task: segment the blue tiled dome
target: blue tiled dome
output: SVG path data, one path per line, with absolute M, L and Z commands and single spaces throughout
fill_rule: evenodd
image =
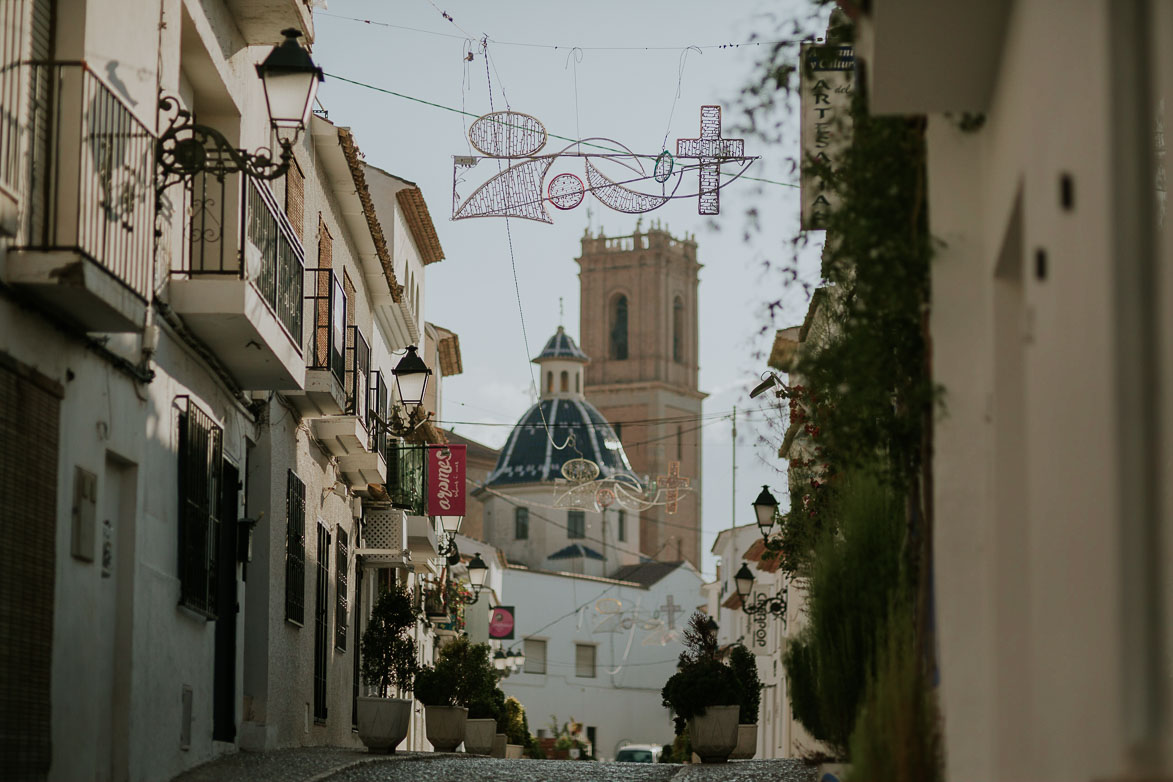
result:
M 631 473 L 630 463 L 615 432 L 599 411 L 582 397 L 567 399 L 545 399 L 530 408 L 513 431 L 501 452 L 495 468 L 486 481 L 486 485 L 494 486 L 555 481 L 562 478 L 561 469 L 564 462 L 581 456 L 598 464 L 600 469 L 599 477 L 610 477 L 618 473 Z M 571 432 L 576 437 L 574 446 L 558 450 L 553 447 L 542 424 L 543 412 L 554 442 L 561 445 Z
M 538 362 L 544 359 L 552 359 L 575 360 L 589 363 L 589 357 L 579 348 L 571 337 L 565 333 L 563 327 L 559 326 L 556 333 L 550 338 L 541 352 L 533 361 Z

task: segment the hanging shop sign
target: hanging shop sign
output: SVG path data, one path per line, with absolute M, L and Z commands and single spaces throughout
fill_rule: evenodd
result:
M 850 144 L 852 128 L 851 106 L 854 92 L 854 53 L 851 46 L 830 46 L 823 44 L 802 44 L 800 56 L 801 134 L 801 229 L 806 230 L 824 230 L 827 216 L 838 204 L 838 196 L 812 167 L 827 166 L 833 172 Z
M 466 473 L 467 449 L 464 444 L 429 446 L 427 450 L 427 514 L 438 516 L 464 516 L 466 511 Z
M 489 638 L 501 640 L 513 640 L 515 636 L 514 632 L 515 624 L 515 606 L 496 606 L 491 611 L 489 619 Z

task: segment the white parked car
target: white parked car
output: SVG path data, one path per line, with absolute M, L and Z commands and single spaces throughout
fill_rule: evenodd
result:
M 620 748 L 616 755 L 615 762 L 653 763 L 659 763 L 662 751 L 662 747 L 657 745 L 637 744 L 631 744 Z

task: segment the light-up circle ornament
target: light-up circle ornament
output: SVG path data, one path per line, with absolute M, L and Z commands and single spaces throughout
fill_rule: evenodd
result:
M 596 504 L 602 509 L 604 510 L 614 503 L 616 499 L 614 492 L 609 489 L 604 487 L 597 490 L 595 497 Z
M 653 174 L 655 181 L 662 184 L 666 182 L 671 176 L 674 166 L 674 159 L 672 155 L 669 151 L 665 150 L 656 158 Z
M 582 458 L 575 458 L 569 460 L 562 465 L 561 472 L 564 478 L 568 481 L 574 484 L 579 484 L 594 480 L 599 474 L 599 466 L 594 462 L 590 460 Z
M 557 208 L 563 210 L 569 210 L 578 206 L 582 201 L 585 195 L 585 190 L 582 180 L 574 174 L 564 173 L 556 176 L 550 181 L 547 190 L 550 202 Z

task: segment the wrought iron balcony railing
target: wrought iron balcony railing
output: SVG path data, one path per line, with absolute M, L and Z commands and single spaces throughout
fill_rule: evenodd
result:
M 308 270 L 310 278 L 310 289 L 304 300 L 310 305 L 313 325 L 312 344 L 307 365 L 310 370 L 329 370 L 341 385 L 346 379 L 346 360 L 347 331 L 346 300 L 342 281 L 331 268 L 314 268 Z
M 298 346 L 302 344 L 302 308 L 304 277 L 304 251 L 284 211 L 280 209 L 268 186 L 249 177 L 244 213 L 246 248 L 252 247 L 259 251 L 259 267 L 255 269 L 254 285 Z
M 426 500 L 427 488 L 425 446 L 406 443 L 400 440 L 391 440 L 388 444 L 386 459 L 387 465 L 387 489 L 393 506 L 404 510 L 413 515 L 421 516 L 426 515 Z
M 150 299 L 155 209 L 153 169 L 155 137 L 122 100 L 83 62 L 42 62 L 29 64 L 29 163 L 25 221 L 16 247 L 38 251 L 73 251 L 90 260 L 144 300 Z M 10 177 L 16 140 L 11 126 L 3 133 L 5 178 Z M 5 81 L 5 95 L 14 86 Z
M 367 425 L 368 431 L 372 433 L 373 446 L 374 452 L 387 456 L 389 436 L 385 425 L 388 419 L 390 395 L 384 372 L 376 370 L 372 374 L 372 381 L 368 404 Z
M 369 393 L 371 353 L 368 343 L 356 326 L 348 326 L 347 331 L 344 384 L 346 396 L 345 414 L 356 416 L 369 428 Z

